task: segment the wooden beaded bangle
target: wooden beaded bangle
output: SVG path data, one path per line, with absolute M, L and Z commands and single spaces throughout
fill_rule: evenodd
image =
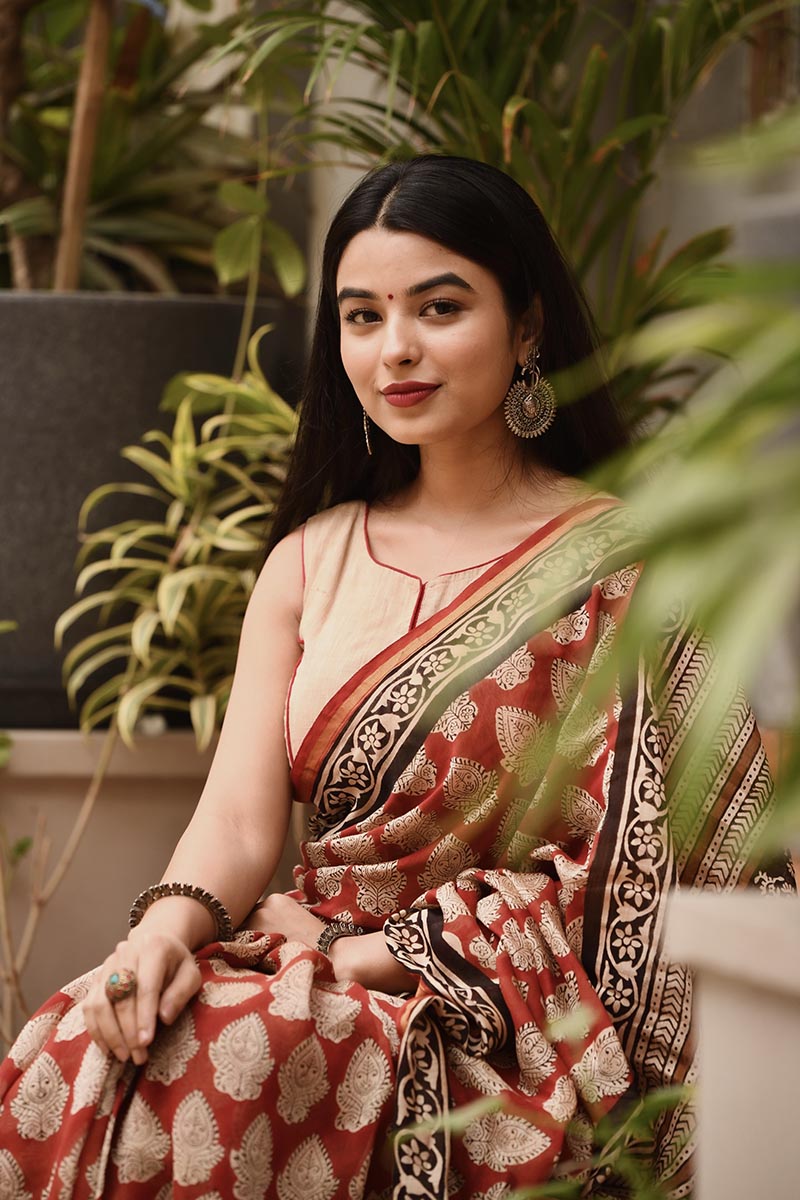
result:
M 168 896 L 183 896 L 196 900 L 203 905 L 215 921 L 215 940 L 224 942 L 232 940 L 233 932 L 231 918 L 225 906 L 211 893 L 195 885 L 184 883 L 171 882 L 156 884 L 142 891 L 132 904 L 129 916 L 129 927 L 133 928 L 138 925 L 148 908 L 157 901 Z

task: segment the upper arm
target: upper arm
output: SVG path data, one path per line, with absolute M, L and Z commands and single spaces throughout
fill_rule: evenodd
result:
M 270 554 L 258 578 L 244 617 L 230 700 L 215 755 L 197 812 L 213 810 L 240 824 L 262 824 L 265 814 L 288 819 L 290 793 L 289 766 L 284 733 L 284 715 L 287 692 L 300 653 L 299 626 L 303 593 L 302 530 L 296 530 L 280 542 Z

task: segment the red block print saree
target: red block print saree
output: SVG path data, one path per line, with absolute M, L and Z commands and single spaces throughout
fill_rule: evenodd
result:
M 635 522 L 618 504 L 600 498 L 583 502 L 487 569 L 449 605 L 376 656 L 328 702 L 299 749 L 292 771 L 296 799 L 313 806 L 312 831 L 296 874 L 296 897 L 319 915 L 384 930 L 392 953 L 419 978 L 415 993 L 394 997 L 335 980 L 327 957 L 281 938 L 247 934 L 201 951 L 202 991 L 172 1028 L 160 1031 L 147 1064 L 138 1069 L 106 1059 L 87 1039 L 78 1005 L 87 979 L 66 986 L 29 1022 L 0 1071 L 0 1197 L 118 1197 L 355 1200 L 365 1197 L 494 1200 L 563 1171 L 578 1172 L 590 1153 L 593 1123 L 628 1094 L 693 1078 L 690 980 L 659 953 L 665 895 L 676 883 L 725 889 L 750 880 L 749 847 L 768 811 L 771 791 L 763 751 L 748 708 L 734 696 L 699 797 L 682 795 L 680 837 L 668 820 L 667 799 L 688 789 L 682 750 L 713 668 L 704 643 L 676 620 L 656 669 L 642 667 L 631 689 L 601 698 L 593 684 L 637 583 Z M 693 1125 L 685 1105 L 664 1117 L 650 1152 L 672 1196 L 689 1195 Z M 479 1100 L 461 1135 L 436 1127 L 435 1117 Z M 613 1182 L 587 1179 L 587 1194 L 612 1194 Z M 780 872 L 763 881 L 772 888 L 792 886 Z

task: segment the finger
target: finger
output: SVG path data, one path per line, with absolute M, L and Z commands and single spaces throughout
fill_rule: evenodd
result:
M 111 1051 L 119 1061 L 126 1062 L 129 1058 L 129 1052 L 128 1047 L 119 1025 L 115 1009 L 104 994 L 102 998 L 98 998 L 95 1008 L 95 1017 L 101 1041 L 107 1049 Z
M 87 1030 L 92 1039 L 103 1053 L 110 1053 L 110 1049 L 101 1032 L 98 1015 L 100 1007 L 104 1002 L 102 978 L 105 978 L 104 968 L 98 968 L 97 976 L 82 1004 L 83 1015 Z
M 166 1024 L 170 1024 L 180 1013 L 193 995 L 199 990 L 201 982 L 201 976 L 199 968 L 193 956 L 187 956 L 181 962 L 173 978 L 162 994 L 159 1006 L 159 1015 Z
M 139 1047 L 139 1041 L 135 995 L 128 998 L 111 1003 L 110 1007 L 119 1028 L 126 1053 L 126 1058 L 130 1056 L 135 1064 L 139 1065 L 146 1060 L 146 1052 Z
M 141 964 L 136 997 L 135 1030 L 135 1040 L 137 1049 L 142 1055 L 141 1061 L 146 1061 L 146 1048 L 153 1040 L 159 1003 L 165 982 L 168 976 L 168 959 L 162 955 L 154 962 L 150 961 Z
M 109 978 L 113 975 L 129 970 L 136 974 L 136 959 L 127 943 L 121 941 L 99 971 L 92 997 L 92 1009 L 100 1040 L 120 1061 L 125 1062 L 130 1056 L 131 1048 L 119 1019 L 127 1020 L 126 1014 L 132 1005 L 132 998 L 127 997 L 114 1003 L 108 994 Z

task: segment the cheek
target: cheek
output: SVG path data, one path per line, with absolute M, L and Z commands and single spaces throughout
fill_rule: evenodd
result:
M 453 345 L 451 352 L 452 356 L 458 364 L 459 373 L 480 383 L 483 387 L 487 378 L 499 386 L 505 387 L 513 372 L 516 359 L 513 347 L 510 342 L 508 328 L 505 324 L 488 330 L 485 326 L 477 331 L 473 330 L 472 335 L 461 339 L 458 345 Z
M 347 335 L 347 331 L 343 331 L 340 341 L 340 354 L 344 369 L 355 389 L 358 390 L 360 384 L 364 382 L 370 373 L 372 359 L 366 339 L 356 339 Z

